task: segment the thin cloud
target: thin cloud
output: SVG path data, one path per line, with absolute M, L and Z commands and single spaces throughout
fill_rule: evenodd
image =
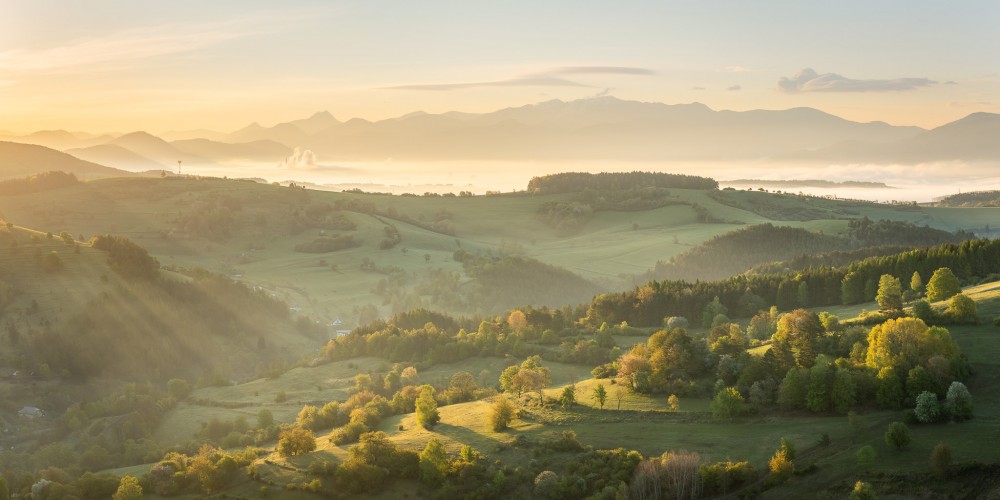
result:
M 657 75 L 654 71 L 646 68 L 632 67 L 606 66 L 571 66 L 569 67 L 556 68 L 552 70 L 540 73 L 542 75 L 550 74 L 569 75 L 592 75 L 596 74 L 605 75 L 628 75 L 651 76 Z
M 741 66 L 727 66 L 718 71 L 725 73 L 741 73 L 753 71 L 751 69 Z
M 616 75 L 647 76 L 656 75 L 653 71 L 645 68 L 610 66 L 569 66 L 555 68 L 524 76 L 501 80 L 469 82 L 426 84 L 412 84 L 384 87 L 384 89 L 399 90 L 446 91 L 488 87 L 594 87 L 564 77 L 578 75 Z
M 274 16 L 255 15 L 239 19 L 216 22 L 188 23 L 172 23 L 121 30 L 99 36 L 75 39 L 58 46 L 39 49 L 12 49 L 0 52 L 0 68 L 5 72 L 14 74 L 71 72 L 84 68 L 91 71 L 95 65 L 114 65 L 154 57 L 196 51 L 229 40 L 275 31 Z
M 738 91 L 742 89 L 743 88 L 739 85 L 734 85 L 727 88 L 728 91 Z
M 441 91 L 457 90 L 482 87 L 529 87 L 533 86 L 554 87 L 590 87 L 590 86 L 562 78 L 550 77 L 523 77 L 514 79 L 491 81 L 471 82 L 444 84 L 421 84 L 386 87 L 387 89 L 406 90 Z
M 696 86 L 691 88 L 691 90 L 697 91 L 702 91 L 707 89 L 704 87 L 699 86 Z
M 852 79 L 833 73 L 819 74 L 807 67 L 792 77 L 782 77 L 777 83 L 777 90 L 788 93 L 811 92 L 884 92 L 914 90 L 918 88 L 932 85 L 938 83 L 926 78 L 901 78 L 882 80 L 876 79 L 862 80 Z

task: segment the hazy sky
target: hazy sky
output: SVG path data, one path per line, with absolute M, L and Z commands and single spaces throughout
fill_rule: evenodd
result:
M 0 0 L 0 130 L 26 131 L 59 128 L 94 131 L 209 129 L 229 131 L 255 121 L 268 125 L 328 110 L 339 118 L 383 119 L 418 110 L 483 112 L 556 98 L 570 100 L 607 93 L 626 99 L 677 103 L 699 101 L 715 109 L 781 109 L 809 105 L 856 121 L 876 120 L 933 127 L 977 111 L 1000 112 L 1000 2 L 992 1 L 684 1 L 350 1 L 173 1 L 163 2 L 127 0 L 57 1 Z

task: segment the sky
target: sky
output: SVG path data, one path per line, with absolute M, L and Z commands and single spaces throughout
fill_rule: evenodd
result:
M 553 99 L 571 100 L 609 94 L 623 99 L 675 103 L 701 102 L 714 109 L 781 109 L 809 106 L 853 120 L 934 127 L 978 111 L 1000 112 L 1000 1 L 980 1 L 713 1 L 425 1 L 205 1 L 65 0 L 44 1 L 0 0 L 0 129 L 23 133 L 47 128 L 96 132 L 161 131 L 204 129 L 231 131 L 256 121 L 266 126 L 328 110 L 338 118 L 386 119 L 412 112 L 485 112 Z

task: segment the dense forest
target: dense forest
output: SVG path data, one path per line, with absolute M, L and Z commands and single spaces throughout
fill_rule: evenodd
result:
M 942 197 L 936 203 L 937 206 L 948 207 L 1000 207 L 1000 191 L 993 190 L 991 191 L 980 191 L 954 194 Z
M 654 281 L 628 292 L 601 294 L 591 303 L 587 318 L 590 324 L 627 322 L 632 325 L 657 326 L 666 316 L 682 316 L 694 321 L 701 316 L 707 305 L 717 299 L 728 311 L 750 314 L 761 304 L 775 304 L 781 309 L 857 303 L 874 300 L 877 292 L 879 277 L 886 273 L 908 281 L 915 271 L 926 280 L 937 268 L 950 267 L 961 280 L 1000 274 L 1000 240 L 970 240 L 959 244 L 946 244 L 931 248 L 912 250 L 894 255 L 868 258 L 840 268 L 810 268 L 793 275 L 768 275 L 738 276 L 725 280 L 708 282 Z
M 718 182 L 711 178 L 688 175 L 653 172 L 635 172 L 613 173 L 604 172 L 595 174 L 580 172 L 570 172 L 534 177 L 528 182 L 527 191 L 536 194 L 550 194 L 580 192 L 587 190 L 604 191 L 621 191 L 638 188 L 647 188 L 651 187 L 662 188 L 694 189 L 709 190 L 718 188 Z
M 964 232 L 951 233 L 906 222 L 884 220 L 874 221 L 866 217 L 849 221 L 847 232 L 842 235 L 825 235 L 803 229 L 765 224 L 752 226 L 714 237 L 702 244 L 665 262 L 657 262 L 655 268 L 641 277 L 640 281 L 657 280 L 717 280 L 736 275 L 762 264 L 792 260 L 791 269 L 800 269 L 807 263 L 815 265 L 841 265 L 857 260 L 857 256 L 884 255 L 878 248 L 885 246 L 911 248 L 961 242 L 973 238 L 972 234 Z M 846 252 L 839 255 L 830 252 Z

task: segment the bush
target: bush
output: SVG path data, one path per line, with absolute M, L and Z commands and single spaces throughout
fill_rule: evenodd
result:
M 936 422 L 941 416 L 940 406 L 938 400 L 937 395 L 932 392 L 924 391 L 916 398 L 916 407 L 914 411 L 917 420 L 922 423 L 929 423 Z
M 769 461 L 769 468 L 770 474 L 769 481 L 773 484 L 781 484 L 791 477 L 794 471 L 794 465 L 791 459 L 789 458 L 784 450 L 778 450 L 775 454 Z
M 874 463 L 874 462 L 877 457 L 877 451 L 870 445 L 865 445 L 856 452 L 856 458 L 858 466 L 867 467 Z
M 897 421 L 890 424 L 884 438 L 887 445 L 892 448 L 900 450 L 908 446 L 911 442 L 911 438 L 908 427 L 902 422 Z
M 974 407 L 972 397 L 967 388 L 962 382 L 954 381 L 948 389 L 946 399 L 948 409 L 953 419 L 960 421 L 968 419 L 972 417 Z
M 850 500 L 877 500 L 877 496 L 875 494 L 873 489 L 870 484 L 858 481 L 855 485 L 853 490 L 850 495 Z
M 722 390 L 716 395 L 711 404 L 711 409 L 713 417 L 723 419 L 733 419 L 743 414 L 745 405 L 743 396 L 734 388 L 729 387 Z
M 932 451 L 930 458 L 932 470 L 937 477 L 942 479 L 947 478 L 952 461 L 952 451 L 950 447 L 943 443 L 938 443 Z

